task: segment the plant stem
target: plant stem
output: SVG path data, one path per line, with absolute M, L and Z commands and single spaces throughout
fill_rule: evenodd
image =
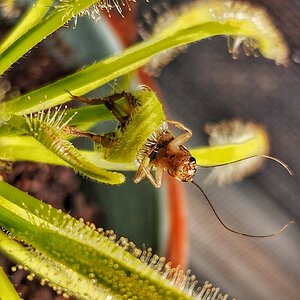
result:
M 12 284 L 6 275 L 2 267 L 0 265 L 0 281 L 1 285 L 0 294 L 0 299 L 19 300 L 20 300 L 20 298 L 18 294 L 14 288 Z M 4 238 L 5 240 L 7 239 L 9 240 L 7 236 L 0 230 L 0 249 L 1 247 L 1 246 L 4 242 Z
M 34 162 L 50 164 L 62 166 L 71 166 L 45 147 L 31 136 L 6 136 L 4 137 L 0 137 L 0 160 L 9 161 L 30 161 Z M 82 150 L 78 152 L 90 162 L 96 166 L 101 169 L 109 170 L 128 171 L 134 171 L 138 168 L 134 163 L 130 164 L 112 163 L 105 160 L 101 159 L 98 153 L 94 151 Z
M 146 64 L 152 56 L 162 51 L 182 45 L 218 35 L 246 35 L 252 33 L 256 30 L 248 22 L 242 21 L 231 21 L 230 24 L 225 23 L 221 24 L 211 22 L 179 31 L 172 35 L 159 39 L 145 41 L 131 47 L 119 54 L 101 61 L 58 81 L 34 91 L 0 105 L 0 108 L 5 116 L 5 112 L 9 115 L 12 113 L 22 114 L 36 111 L 64 103 L 69 101 L 69 96 L 65 89 L 76 95 L 82 95 L 114 79 L 130 72 Z
M 0 64 L 0 75 L 4 73 L 8 68 L 26 53 L 41 41 L 62 26 L 82 10 L 96 2 L 95 0 L 73 0 L 63 4 L 57 6 L 57 8 L 45 19 L 40 23 L 35 26 L 18 39 L 9 47 L 5 50 L 1 48 L 0 55 L 1 53 Z
M 0 46 L 0 54 L 1 54 L 7 49 L 15 42 L 27 32 L 41 21 L 47 13 L 53 4 L 55 0 L 37 0 L 32 6 L 26 13 L 20 21 L 13 29 L 12 31 L 7 34 L 5 39 L 2 42 Z

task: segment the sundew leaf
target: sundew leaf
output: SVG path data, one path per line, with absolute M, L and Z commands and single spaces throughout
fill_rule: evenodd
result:
M 71 295 L 79 299 L 83 299 L 87 300 L 92 299 L 106 299 L 108 292 L 104 292 L 102 288 L 97 287 L 88 276 L 83 276 L 79 273 L 68 268 L 54 260 L 47 257 L 32 247 L 23 246 L 17 242 L 10 236 L 1 231 L 0 232 L 0 251 L 19 265 L 12 268 L 13 270 L 24 269 L 28 270 L 30 273 L 27 277 L 28 280 L 33 280 L 37 275 L 40 279 L 40 282 L 42 286 L 47 284 L 53 288 L 57 293 L 58 295 L 62 295 L 67 299 Z M 2 299 L 15 299 L 11 297 Z
M 7 161 L 28 161 L 63 166 L 70 166 L 68 163 L 60 158 L 52 152 L 31 136 L 12 136 L 8 136 L 0 137 L 0 160 Z M 134 162 L 130 163 L 113 163 L 105 160 L 100 157 L 99 153 L 91 150 L 78 150 L 81 156 L 90 162 L 98 168 L 106 170 L 133 171 L 137 171 L 137 166 Z
M 269 142 L 265 131 L 258 128 L 257 131 L 252 133 L 252 136 L 245 137 L 244 141 L 237 142 L 225 145 L 213 145 L 209 147 L 202 147 L 194 148 L 190 149 L 191 154 L 196 158 L 197 162 L 200 166 L 206 167 L 210 167 L 228 164 L 234 162 L 250 157 L 258 155 L 264 155 L 268 154 L 269 150 Z
M 53 115 L 50 110 L 46 113 L 43 111 L 39 112 L 35 115 L 27 116 L 23 117 L 17 116 L 12 117 L 10 121 L 11 126 L 14 126 L 21 129 L 26 130 L 27 134 L 31 136 L 45 147 L 54 154 L 58 158 L 64 161 L 69 166 L 73 168 L 75 172 L 78 172 L 85 176 L 97 181 L 110 184 L 122 184 L 125 180 L 125 176 L 120 173 L 107 171 L 92 163 L 76 149 L 69 140 L 64 128 L 70 119 L 65 121 L 65 111 L 57 109 Z M 5 140 L 2 146 L 7 157 L 13 157 L 13 153 L 19 155 L 19 158 L 26 156 L 25 151 L 29 150 L 24 147 L 24 149 L 12 149 L 13 145 L 5 145 Z M 50 163 L 57 161 L 54 156 L 48 154 L 44 160 L 48 159 Z M 32 152 L 39 152 L 39 148 L 32 150 Z M 41 154 L 46 151 L 42 151 Z
M 22 36 L 41 21 L 47 13 L 55 1 L 53 0 L 37 0 L 28 10 L 19 22 L 5 37 L 0 46 L 0 54 L 2 53 Z
M 249 5 L 245 7 L 242 2 L 234 1 L 234 3 L 225 1 L 233 5 L 223 7 L 224 1 L 205 1 L 205 5 L 200 1 L 195 1 L 191 6 L 181 12 L 165 26 L 161 32 L 152 34 L 148 40 L 135 45 L 118 54 L 87 67 L 71 75 L 46 86 L 0 105 L 2 113 L 6 112 L 7 114 L 16 113 L 20 114 L 32 112 L 47 108 L 64 103 L 68 101 L 66 90 L 67 90 L 78 96 L 82 95 L 106 83 L 111 80 L 128 73 L 148 63 L 152 57 L 165 50 L 174 48 L 211 37 L 220 35 L 231 36 L 244 39 L 248 37 L 257 41 L 256 45 L 265 57 L 273 59 L 278 63 L 286 63 L 289 55 L 289 51 L 280 33 L 271 21 L 266 12 L 263 12 L 259 7 Z M 16 49 L 23 49 L 22 43 L 26 43 L 30 36 L 20 39 Z M 0 61 L 3 70 L 6 68 Z M 13 61 L 19 58 L 16 55 Z M 0 59 L 6 60 L 4 56 Z M 46 100 L 41 102 L 41 98 Z
M 11 35 L 6 38 L 2 44 L 0 44 L 0 75 L 3 73 L 14 63 L 37 44 L 54 32 L 73 18 L 75 17 L 75 24 L 77 21 L 77 15 L 89 14 L 93 17 L 95 14 L 99 15 L 102 10 L 109 12 L 111 10 L 115 8 L 121 13 L 121 6 L 124 6 L 124 2 L 103 0 L 61 0 L 48 15 L 43 19 L 52 4 L 56 1 L 53 0 L 37 0 L 34 7 L 28 11 L 27 15 L 23 19 L 20 24 L 13 29 Z M 87 10 L 89 7 L 93 7 L 91 11 Z
M 115 137 L 113 141 L 107 146 L 104 145 L 99 147 L 99 154 L 106 160 L 117 163 L 131 163 L 135 160 L 138 153 L 152 133 L 158 129 L 166 119 L 162 105 L 155 92 L 144 86 L 139 86 L 132 94 L 136 102 L 136 106 L 132 111 L 128 121 L 127 121 L 125 126 L 116 128 Z
M 140 86 L 130 95 L 132 103 L 123 102 L 123 106 L 133 105 L 125 125 L 118 126 L 113 135 L 109 135 L 109 139 L 107 143 L 106 135 L 99 136 L 100 142 L 96 144 L 98 155 L 104 160 L 118 164 L 133 164 L 138 153 L 152 133 L 156 131 L 161 126 L 165 119 L 161 102 L 153 91 L 146 87 Z M 68 140 L 73 135 L 67 133 L 68 125 L 72 120 L 75 115 L 68 116 L 66 112 L 68 108 L 62 109 L 56 108 L 55 113 L 41 111 L 35 114 L 30 114 L 30 116 L 21 117 L 14 115 L 8 123 L 14 126 L 24 130 L 35 139 L 69 165 L 75 170 L 93 179 L 103 182 L 113 184 L 119 184 L 123 182 L 125 177 L 121 174 L 105 171 L 86 159 Z M 16 156 L 20 159 L 25 156 L 24 149 L 12 149 L 12 145 L 6 148 L 4 144 L 2 155 L 8 157 L 11 151 L 11 157 Z M 45 158 L 52 162 L 56 161 L 48 154 Z
M 232 33 L 227 32 L 229 51 L 235 59 L 238 57 L 241 46 L 247 55 L 257 55 L 259 50 L 264 57 L 274 60 L 278 64 L 286 65 L 288 62 L 289 50 L 281 33 L 276 27 L 268 13 L 262 6 L 258 6 L 244 1 L 216 0 L 212 1 L 194 0 L 187 3 L 185 1 L 181 2 L 174 8 L 168 9 L 157 18 L 152 25 L 153 29 L 151 33 L 144 33 L 146 39 L 157 39 L 171 36 L 175 33 L 207 23 L 212 22 L 234 27 L 238 30 L 233 29 Z M 147 66 L 148 71 L 154 74 L 176 56 L 181 50 L 177 48 L 173 48 L 162 52 L 152 58 Z M 239 22 L 242 22 L 239 29 Z
M 267 133 L 263 127 L 252 122 L 244 122 L 240 120 L 234 119 L 206 126 L 206 132 L 211 135 L 210 142 L 210 146 L 203 146 L 190 149 L 191 154 L 195 157 L 199 166 L 206 167 L 212 167 L 226 165 L 226 168 L 213 168 L 213 174 L 220 171 L 221 177 L 225 176 L 223 171 L 230 167 L 235 175 L 236 179 L 240 179 L 245 176 L 252 173 L 259 168 L 263 160 L 262 155 L 268 155 L 269 151 L 269 141 Z M 136 123 L 132 123 L 125 131 L 123 136 L 119 136 L 119 140 L 115 143 L 121 150 L 118 152 L 114 149 L 98 149 L 99 151 L 78 150 L 79 156 L 90 162 L 98 168 L 108 170 L 136 171 L 137 167 L 134 161 L 138 151 L 141 147 L 139 143 L 144 143 L 148 136 L 148 133 L 143 126 L 139 127 Z M 70 166 L 66 159 L 64 160 L 52 152 L 31 136 L 4 135 L 2 138 L 0 135 L 0 159 L 7 161 L 33 161 L 65 166 Z M 148 124 L 152 122 L 150 130 L 150 135 L 159 125 L 163 119 L 160 102 L 158 106 L 154 105 L 157 110 L 157 117 L 152 110 L 150 116 L 146 114 L 146 110 L 142 110 L 143 121 Z M 153 103 L 158 101 L 153 93 L 154 98 L 146 96 L 146 103 Z M 16 116 L 12 119 L 17 126 L 19 117 L 24 121 L 21 117 Z M 110 155 L 112 162 L 104 158 L 105 155 Z M 134 140 L 135 133 L 139 137 L 139 141 Z M 24 131 L 25 125 L 18 125 Z M 135 132 L 137 126 L 140 132 Z M 126 147 L 127 141 L 131 147 Z M 125 146 L 122 148 L 123 142 Z
M 4 48 L 0 47 L 0 74 L 4 73 L 8 68 L 26 53 L 50 34 L 52 33 L 62 26 L 78 13 L 87 7 L 95 3 L 95 0 L 68 0 L 60 3 L 47 17 L 37 24 L 33 23 L 34 27 L 33 27 L 23 35 L 19 37 L 19 33 L 16 35 L 16 41 L 14 37 L 14 42 L 6 49 L 6 42 L 3 47 Z M 29 23 L 28 26 L 32 26 Z
M 238 119 L 224 121 L 214 124 L 207 124 L 204 129 L 209 135 L 209 147 L 202 147 L 191 149 L 191 154 L 197 159 L 197 164 L 203 167 L 214 167 L 207 180 L 212 181 L 216 181 L 220 184 L 227 184 L 238 181 L 251 174 L 261 167 L 264 157 L 268 155 L 270 150 L 269 138 L 265 129 L 260 125 L 253 122 L 244 122 Z M 278 162 L 281 164 L 289 171 L 288 167 L 283 162 Z
M 0 265 L 0 280 L 1 284 L 0 295 L 0 299 L 19 300 L 20 300 L 20 298 L 18 294 L 14 288 L 12 284 L 6 275 L 2 267 Z M 1 239 L 1 235 L 3 234 L 5 234 L 0 231 L 0 246 L 2 242 Z M 0 247 L 1 249 L 1 245 Z
M 26 267 L 33 276 L 37 274 L 41 279 L 41 283 L 47 283 L 61 294 L 73 295 L 80 299 L 122 299 L 126 298 L 137 299 L 207 299 L 213 297 L 224 300 L 228 297 L 219 295 L 219 290 L 206 283 L 202 288 L 195 290 L 196 279 L 178 268 L 172 269 L 169 263 L 165 264 L 165 259 L 152 254 L 150 250 L 140 251 L 135 245 L 124 238 L 117 240 L 115 234 L 111 231 L 104 232 L 103 229 L 96 229 L 94 224 L 85 223 L 81 220 L 77 220 L 66 214 L 36 199 L 4 182 L 0 182 L 0 225 L 9 231 L 11 237 L 31 246 L 24 247 L 0 234 L 0 250 L 17 262 L 21 266 Z

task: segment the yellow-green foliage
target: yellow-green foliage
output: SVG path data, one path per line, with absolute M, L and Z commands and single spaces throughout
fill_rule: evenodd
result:
M 125 163 L 130 163 L 134 161 L 138 152 L 152 133 L 160 127 L 162 123 L 166 118 L 164 114 L 162 105 L 155 92 L 147 88 L 143 88 L 139 87 L 133 94 L 137 101 L 137 105 L 132 112 L 129 120 L 124 128 L 122 127 L 117 128 L 115 135 L 115 140 L 107 147 L 100 147 L 100 153 L 106 160 L 114 162 Z

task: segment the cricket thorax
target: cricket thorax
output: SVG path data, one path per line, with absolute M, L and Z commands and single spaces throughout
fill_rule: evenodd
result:
M 152 134 L 146 142 L 143 147 L 139 152 L 136 160 L 140 161 L 147 156 L 150 158 L 149 165 L 157 166 L 155 168 L 161 168 L 167 171 L 170 176 L 175 177 L 178 181 L 188 182 L 192 180 L 196 172 L 197 167 L 195 158 L 192 157 L 190 153 L 183 145 L 179 145 L 171 143 L 176 139 L 172 133 L 168 130 L 168 126 L 166 122 L 164 122 L 161 127 Z
M 156 152 L 155 150 L 157 145 L 162 137 L 163 136 L 168 132 L 168 124 L 165 122 L 163 122 L 161 126 L 151 134 L 151 135 L 146 141 L 142 147 L 137 154 L 136 160 L 137 162 L 142 161 L 145 157 L 150 155 L 153 156 Z M 155 149 L 152 151 L 154 152 L 153 155 L 151 150 L 151 149 Z M 151 152 L 149 155 L 150 150 Z

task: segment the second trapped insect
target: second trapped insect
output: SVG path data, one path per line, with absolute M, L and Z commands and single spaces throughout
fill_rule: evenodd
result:
M 277 234 L 283 231 L 291 222 L 285 225 L 279 231 L 266 235 L 252 235 L 234 230 L 225 225 L 217 213 L 203 189 L 193 180 L 198 166 L 195 158 L 183 144 L 190 139 L 192 135 L 192 131 L 179 122 L 165 119 L 162 106 L 155 93 L 145 86 L 139 86 L 134 93 L 125 92 L 117 93 L 107 97 L 101 98 L 87 98 L 75 96 L 68 92 L 73 100 L 77 100 L 90 105 L 95 105 L 104 104 L 107 108 L 119 122 L 117 129 L 113 132 L 100 135 L 79 130 L 74 127 L 67 127 L 68 134 L 76 136 L 86 137 L 93 140 L 102 158 L 109 161 L 122 163 L 131 162 L 135 160 L 138 165 L 138 169 L 134 177 L 134 182 L 138 183 L 147 177 L 154 187 L 158 188 L 161 186 L 165 170 L 173 177 L 182 182 L 190 182 L 198 188 L 204 196 L 219 221 L 227 230 L 240 235 L 251 237 L 269 237 Z M 259 152 L 250 154 L 246 151 L 235 158 L 227 158 L 208 163 L 204 161 L 204 166 L 208 167 L 225 165 L 248 159 L 267 158 L 274 160 L 279 163 L 290 173 L 289 168 L 282 161 Z M 175 138 L 169 127 L 173 125 L 184 132 Z M 150 173 L 155 166 L 155 177 Z

